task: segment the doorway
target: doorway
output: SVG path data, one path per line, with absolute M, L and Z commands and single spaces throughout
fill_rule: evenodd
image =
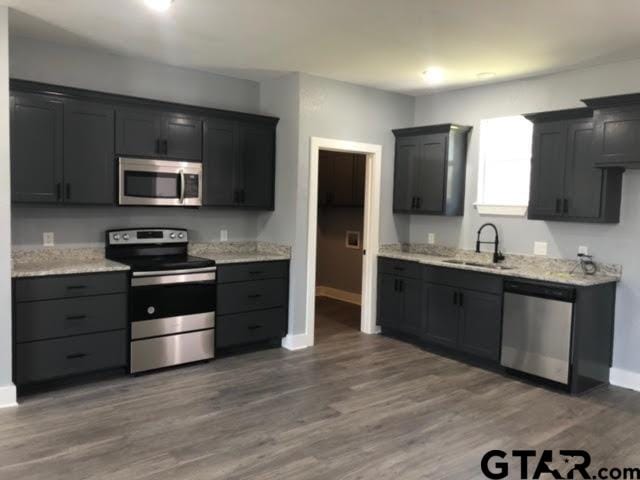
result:
M 316 248 L 316 299 L 315 324 L 316 342 L 347 331 L 360 331 L 363 258 L 362 236 L 364 221 L 364 204 L 366 161 L 366 154 L 320 150 L 318 170 L 318 198 Z
M 326 302 L 321 313 L 341 317 L 340 321 L 349 323 L 352 328 L 371 334 L 379 332 L 375 319 L 375 309 L 380 198 L 381 146 L 368 144 L 312 137 L 311 141 L 309 181 L 306 312 L 306 332 L 308 345 L 314 345 L 316 332 L 316 293 Z M 340 253 L 350 259 L 348 265 L 330 259 L 330 264 L 317 269 L 318 253 L 325 256 L 327 248 L 336 248 L 339 242 L 344 245 Z M 327 184 L 326 172 L 331 172 L 331 176 L 339 178 L 337 185 Z M 349 277 L 338 280 L 327 275 L 327 268 L 335 270 L 336 275 Z M 326 245 L 323 237 L 318 251 L 319 235 L 329 235 L 331 245 Z M 321 168 L 320 163 L 328 160 L 333 168 Z M 355 220 L 358 209 L 360 221 Z M 323 285 L 328 282 L 338 282 Z

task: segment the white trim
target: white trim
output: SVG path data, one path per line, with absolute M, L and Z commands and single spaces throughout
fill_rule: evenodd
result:
M 640 391 L 640 373 L 635 372 L 618 368 L 610 368 L 610 383 L 613 385 L 637 391 Z
M 522 217 L 526 215 L 528 207 L 527 205 L 492 205 L 480 203 L 475 203 L 474 205 L 480 215 L 509 216 L 513 216 Z
M 14 384 L 4 386 L 0 387 L 0 408 L 14 407 L 18 406 L 17 399 L 17 395 L 16 388 Z
M 300 334 L 296 335 L 288 334 L 282 340 L 281 344 L 283 348 L 293 351 L 303 349 L 312 346 L 314 342 L 310 341 L 310 340 L 306 334 Z
M 316 286 L 316 296 L 325 297 L 357 305 L 361 305 L 361 294 L 326 286 Z
M 377 255 L 379 247 L 379 222 L 381 182 L 381 166 L 382 146 L 378 145 L 316 137 L 310 137 L 310 154 L 308 197 L 307 258 L 306 307 L 305 311 L 306 335 L 312 346 L 314 342 L 315 318 L 317 219 L 318 200 L 318 181 L 319 151 L 324 150 L 362 154 L 366 155 L 365 203 L 364 212 L 364 226 L 362 238 L 363 250 L 367 252 L 363 257 L 361 325 L 361 331 L 371 334 L 380 332 L 376 325 L 376 297 Z

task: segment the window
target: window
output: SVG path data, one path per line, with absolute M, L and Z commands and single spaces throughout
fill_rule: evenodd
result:
M 480 127 L 480 144 L 478 182 L 478 197 L 476 205 L 480 214 L 509 215 L 523 216 L 526 212 L 529 198 L 529 185 L 532 130 L 533 124 L 522 116 L 510 116 L 482 120 Z

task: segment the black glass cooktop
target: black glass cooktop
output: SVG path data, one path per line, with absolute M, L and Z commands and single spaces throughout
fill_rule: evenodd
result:
M 133 271 L 157 271 L 178 270 L 203 268 L 215 266 L 215 261 L 198 257 L 187 255 L 164 255 L 160 256 L 144 256 L 121 258 L 116 261 L 129 265 Z

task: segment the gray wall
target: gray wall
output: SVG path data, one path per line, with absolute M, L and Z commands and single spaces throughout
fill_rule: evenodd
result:
M 363 263 L 362 248 L 357 249 L 347 248 L 345 243 L 346 231 L 359 231 L 362 237 L 364 214 L 364 208 L 320 208 L 318 214 L 316 285 L 330 287 L 349 292 L 360 294 L 362 289 L 362 267 Z
M 570 258 L 575 257 L 579 245 L 587 245 L 597 260 L 622 264 L 624 269 L 617 296 L 614 357 L 614 367 L 640 372 L 640 351 L 637 346 L 640 330 L 640 258 L 636 253 L 640 236 L 640 172 L 628 171 L 624 174 L 621 220 L 617 225 L 597 225 L 534 221 L 518 218 L 479 216 L 473 205 L 476 199 L 477 186 L 479 121 L 485 118 L 581 106 L 580 98 L 635 92 L 640 91 L 640 60 L 579 70 L 526 80 L 466 89 L 419 97 L 416 102 L 415 125 L 455 122 L 474 126 L 468 156 L 465 216 L 461 218 L 441 218 L 433 216 L 411 216 L 410 236 L 411 242 L 426 242 L 428 232 L 436 233 L 436 243 L 473 249 L 476 230 L 482 222 L 491 221 L 498 225 L 505 252 L 532 253 L 534 241 L 548 241 L 549 255 Z
M 8 47 L 8 7 L 0 7 L 0 223 L 1 227 L 0 232 L 0 393 L 0 404 L 15 402 L 15 392 L 11 387 L 12 379 L 12 351 L 11 340 L 12 336 L 11 283 L 11 263 L 10 259 L 11 245 L 10 220 L 11 215 L 10 198 L 10 166 L 9 133 Z
M 293 79 L 288 82 L 290 88 L 296 88 L 299 106 L 297 153 L 291 151 L 296 145 L 296 140 L 292 138 L 287 142 L 286 152 L 278 152 L 277 161 L 284 164 L 283 168 L 290 169 L 289 175 L 296 174 L 286 182 L 277 182 L 276 195 L 284 195 L 286 199 L 276 212 L 277 223 L 283 232 L 276 232 L 274 228 L 259 236 L 267 241 L 282 238 L 293 239 L 287 243 L 293 245 L 291 273 L 293 279 L 290 294 L 290 334 L 305 334 L 306 251 L 308 220 L 308 190 L 310 138 L 314 136 L 378 144 L 382 145 L 382 171 L 383 185 L 381 193 L 380 238 L 383 243 L 408 240 L 409 232 L 408 218 L 392 216 L 392 185 L 394 140 L 391 129 L 411 125 L 414 117 L 414 98 L 407 96 L 303 74 L 294 74 Z
M 104 51 L 76 48 L 13 36 L 10 47 L 10 73 L 11 77 L 163 100 L 249 112 L 260 112 L 259 83 L 169 66 L 144 60 L 111 54 Z M 115 208 L 23 206 L 14 206 L 12 222 L 12 238 L 15 245 L 42 245 L 42 232 L 49 231 L 54 232 L 57 244 L 90 244 L 103 242 L 104 229 L 125 226 L 150 226 L 163 225 L 187 228 L 193 232 L 193 238 L 199 240 L 219 240 L 219 229 L 228 229 L 229 240 L 256 239 L 259 213 L 211 209 L 196 210 L 139 208 L 131 209 Z

